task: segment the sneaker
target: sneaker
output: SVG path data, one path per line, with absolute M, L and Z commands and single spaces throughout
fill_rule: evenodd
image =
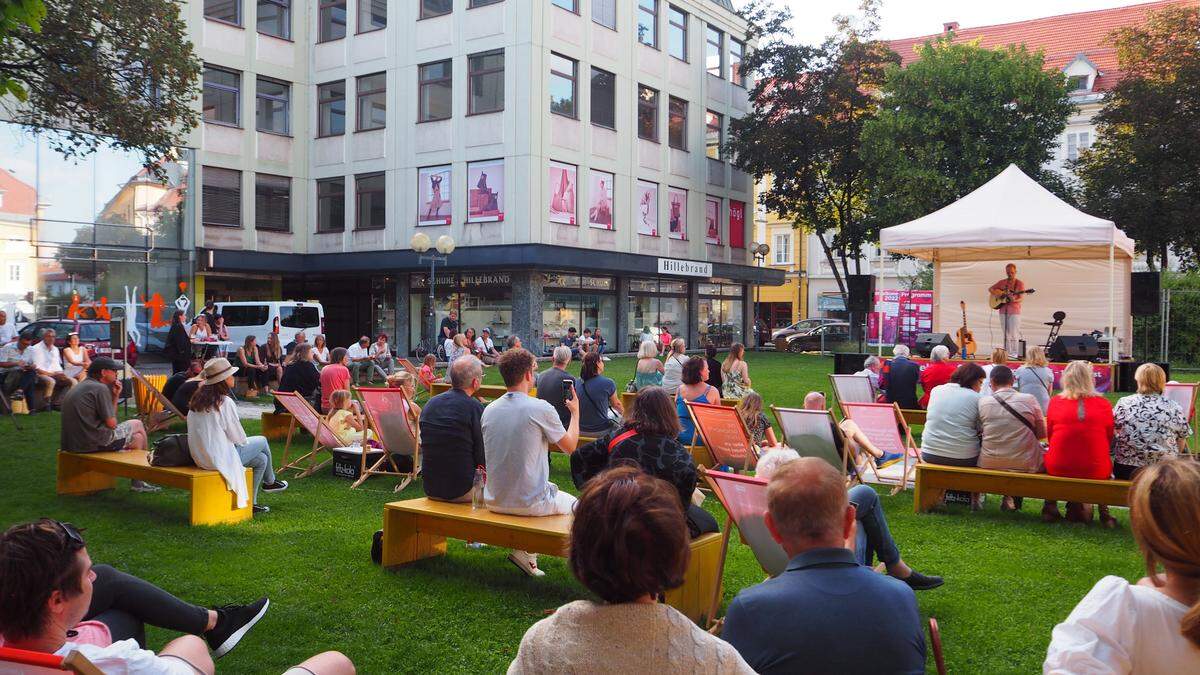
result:
M 270 512 L 269 506 L 264 505 L 254 504 L 252 507 L 252 513 L 266 513 Z
M 611 361 L 611 359 L 610 358 L 606 356 L 603 356 L 601 357 L 602 361 L 607 362 Z
M 524 551 L 512 550 L 507 559 L 528 575 L 532 577 L 541 577 L 545 576 L 545 572 L 537 568 L 537 558 L 536 554 L 532 554 Z
M 903 459 L 903 453 L 887 453 L 885 452 L 883 456 L 875 459 L 876 467 L 882 469 Z
M 914 591 L 929 590 L 936 588 L 943 585 L 944 581 L 942 577 L 938 576 L 927 576 L 913 570 L 909 576 L 901 580 L 911 587 Z
M 487 546 L 487 545 L 481 542 L 473 542 L 469 541 L 464 545 L 469 549 L 479 550 Z
M 264 616 L 269 606 L 269 599 L 265 597 L 247 605 L 227 605 L 215 609 L 218 617 L 214 628 L 206 633 L 204 637 L 212 651 L 213 658 L 217 660 L 232 650 L 252 627 Z
M 131 483 L 130 490 L 134 492 L 143 493 L 153 493 L 161 491 L 161 487 L 150 483 L 138 480 L 133 480 Z
M 277 479 L 271 483 L 261 485 L 261 491 L 270 493 L 273 492 L 280 492 L 286 490 L 288 487 L 288 483 Z

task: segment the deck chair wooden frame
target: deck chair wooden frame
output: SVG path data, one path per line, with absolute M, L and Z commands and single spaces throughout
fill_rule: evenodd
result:
M 878 447 L 886 452 L 888 448 L 899 447 L 904 456 L 901 482 L 893 488 L 890 494 L 894 495 L 907 488 L 910 480 L 915 484 L 915 474 L 917 465 L 922 461 L 910 428 L 902 411 L 897 403 L 848 403 L 845 407 L 845 412 L 848 419 L 855 420 L 856 411 L 861 421 L 863 416 L 886 409 L 891 409 L 896 424 L 887 426 L 895 436 L 885 440 L 872 436 L 873 427 L 859 425 L 865 435 Z M 876 472 L 876 479 L 882 481 Z
M 735 408 L 722 405 L 685 401 L 686 406 L 693 421 L 694 433 L 689 445 L 695 447 L 697 435 L 704 443 L 704 445 L 715 464 L 738 467 L 743 471 L 748 471 L 756 465 L 758 457 L 757 448 L 747 427 Z M 707 427 L 701 422 L 702 416 L 710 413 L 722 415 L 729 418 L 729 424 L 736 427 L 740 441 L 744 444 L 745 450 L 740 460 L 736 457 L 728 455 L 722 456 L 724 444 L 713 440 L 720 440 L 712 426 Z
M 931 616 L 928 622 L 930 634 L 930 641 L 935 663 L 936 671 L 939 675 L 946 675 L 946 670 L 943 652 L 943 647 L 939 625 L 937 619 Z
M 843 434 L 839 425 L 830 410 L 812 410 L 782 407 L 771 405 L 770 410 L 780 425 L 785 446 L 790 435 L 788 429 L 790 425 L 787 418 L 793 415 L 801 415 L 815 417 L 822 417 L 829 426 L 831 437 L 832 451 L 840 456 L 840 470 L 848 485 L 854 482 L 862 482 L 862 476 L 865 462 L 860 462 L 860 458 L 857 454 L 851 459 L 852 451 L 848 441 Z M 800 453 L 804 456 L 820 456 L 820 455 Z M 841 443 L 841 452 L 837 450 L 839 439 Z M 852 465 L 854 469 L 853 476 L 850 469 Z M 873 470 L 873 461 L 869 466 Z M 792 448 L 799 452 L 800 448 Z
M 383 456 L 367 467 L 369 453 L 365 446 L 361 455 L 360 477 L 350 486 L 355 489 L 373 475 L 390 475 L 402 477 L 402 481 L 394 488 L 394 492 L 400 492 L 416 478 L 420 471 L 420 449 L 419 438 L 410 416 L 404 412 L 407 403 L 407 397 L 402 388 L 354 388 L 353 391 L 358 397 L 367 420 L 367 425 L 383 449 Z M 399 415 L 391 414 L 385 417 L 377 406 L 371 404 L 373 399 L 385 397 L 397 397 Z M 405 455 L 404 449 L 396 446 L 406 443 L 410 445 L 413 464 L 412 470 L 407 472 L 401 471 L 393 458 L 394 454 Z M 401 417 L 402 426 L 398 427 L 391 420 L 396 417 Z M 396 434 L 405 434 L 407 438 L 397 438 Z
M 1191 431 L 1189 438 L 1189 452 L 1196 453 L 1195 447 L 1197 435 L 1194 424 L 1198 391 L 1200 391 L 1200 383 L 1168 382 L 1165 386 L 1164 394 L 1170 399 L 1177 403 L 1188 402 L 1184 412 Z M 1172 395 L 1172 390 L 1176 391 L 1175 395 Z
M 165 427 L 173 416 L 186 423 L 186 416 L 154 385 L 132 366 L 127 366 L 134 380 L 150 393 L 151 397 L 163 407 L 162 411 L 142 413 L 139 407 L 138 418 L 145 426 L 147 434 Z
M 296 392 L 280 392 L 276 391 L 272 394 L 290 414 L 291 418 L 280 468 L 276 469 L 277 474 L 289 470 L 299 471 L 297 478 L 303 478 L 311 475 L 332 461 L 332 449 L 342 445 L 336 433 L 304 397 Z M 304 429 L 313 436 L 313 444 L 309 451 L 289 462 L 290 447 L 298 421 Z M 321 452 L 328 452 L 330 456 L 323 461 L 318 461 Z
M 844 418 L 846 414 L 841 404 L 849 402 L 875 402 L 877 393 L 869 377 L 865 375 L 841 374 L 828 374 L 832 391 L 837 402 L 839 410 Z M 866 388 L 870 393 L 865 399 L 860 395 L 863 389 L 861 381 L 865 381 Z

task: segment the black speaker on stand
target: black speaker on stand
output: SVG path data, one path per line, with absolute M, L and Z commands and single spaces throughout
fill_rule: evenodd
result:
M 1131 315 L 1136 316 L 1151 316 L 1160 313 L 1160 282 L 1161 276 L 1160 272 L 1135 272 L 1131 274 Z
M 851 274 L 846 277 L 847 297 L 847 309 L 851 325 L 851 337 L 859 341 L 859 350 L 863 351 L 864 329 L 867 315 L 874 310 L 874 303 L 875 277 L 867 274 Z
M 1098 357 L 1100 353 L 1100 345 L 1092 335 L 1065 336 L 1059 335 L 1051 345 L 1047 353 L 1049 361 L 1062 362 L 1073 360 L 1092 360 Z
M 933 348 L 939 345 L 943 345 L 947 347 L 952 357 L 958 352 L 958 346 L 948 333 L 921 333 L 917 336 L 915 344 L 912 350 L 916 355 L 923 357 L 928 358 Z

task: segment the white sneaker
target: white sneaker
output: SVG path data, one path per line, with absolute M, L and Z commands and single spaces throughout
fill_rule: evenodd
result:
M 606 356 L 602 356 L 602 361 L 608 362 L 612 360 L 610 358 Z
M 540 577 L 545 576 L 545 572 L 537 568 L 537 558 L 536 554 L 532 554 L 525 551 L 512 550 L 507 559 L 528 575 L 532 577 Z
M 143 493 L 152 493 L 162 491 L 161 487 L 150 483 L 138 480 L 131 481 L 130 490 L 134 492 Z
M 464 545 L 469 549 L 477 550 L 481 549 L 487 546 L 487 545 L 481 542 L 468 542 Z

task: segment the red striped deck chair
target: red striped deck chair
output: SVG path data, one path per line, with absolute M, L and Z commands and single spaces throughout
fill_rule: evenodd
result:
M 290 423 L 281 467 L 276 470 L 279 474 L 286 470 L 294 470 L 299 472 L 297 479 L 309 476 L 332 461 L 332 449 L 344 445 L 326 421 L 303 396 L 295 392 L 276 392 L 272 394 L 291 415 Z M 289 462 L 288 458 L 290 446 L 298 422 L 314 438 L 311 450 Z M 318 463 L 320 452 L 327 452 L 331 455 L 323 461 Z
M 428 386 L 421 382 L 419 374 L 419 370 L 409 359 L 401 357 L 397 359 L 398 364 L 407 372 L 412 376 L 416 387 L 416 395 L 413 400 L 420 400 L 423 396 L 426 400 L 432 396 L 432 391 Z
M 1194 426 L 1197 396 L 1197 391 L 1200 387 L 1199 383 L 1189 383 L 1169 382 L 1165 385 L 1164 393 L 1166 397 L 1180 405 L 1192 430 L 1188 445 L 1194 445 L 1196 434 Z
M 904 458 L 901 481 L 892 490 L 893 495 L 905 489 L 915 473 L 917 464 L 921 462 L 920 455 L 902 411 L 896 403 L 848 403 L 844 405 L 847 418 L 855 422 L 870 441 L 878 448 L 886 453 L 902 453 Z M 884 480 L 880 478 L 880 482 L 890 482 Z
M 744 471 L 751 469 L 756 465 L 758 456 L 757 449 L 745 424 L 735 408 L 719 405 L 686 401 L 686 405 L 695 425 L 696 431 L 716 464 L 740 469 Z M 695 436 L 691 442 L 695 445 Z
M 356 488 L 373 475 L 390 475 L 402 477 L 402 481 L 394 488 L 395 493 L 401 491 L 419 474 L 419 441 L 416 429 L 408 412 L 410 405 L 402 388 L 354 388 L 362 404 L 368 426 L 384 450 L 383 456 L 367 467 L 368 455 L 364 448 L 360 476 L 351 487 Z M 410 471 L 401 471 L 393 456 L 406 456 L 411 458 L 412 464 Z
M 844 418 L 846 414 L 841 404 L 853 402 L 863 402 L 870 403 L 876 400 L 877 393 L 874 388 L 869 377 L 865 375 L 830 374 L 829 377 L 834 395 Z
M 53 654 L 8 647 L 0 647 L 0 664 L 15 664 L 22 666 L 17 672 L 32 674 L 37 673 L 52 673 L 71 672 L 80 675 L 104 675 L 102 671 L 79 652 L 71 651 L 65 656 L 58 656 Z
M 830 410 L 813 410 L 779 407 L 772 405 L 770 409 L 779 423 L 784 439 L 784 445 L 793 449 L 802 457 L 817 457 L 824 460 L 840 471 L 848 483 L 856 479 L 861 481 L 862 473 L 865 469 L 861 457 L 847 450 L 848 445 Z M 850 471 L 852 465 L 855 471 Z

